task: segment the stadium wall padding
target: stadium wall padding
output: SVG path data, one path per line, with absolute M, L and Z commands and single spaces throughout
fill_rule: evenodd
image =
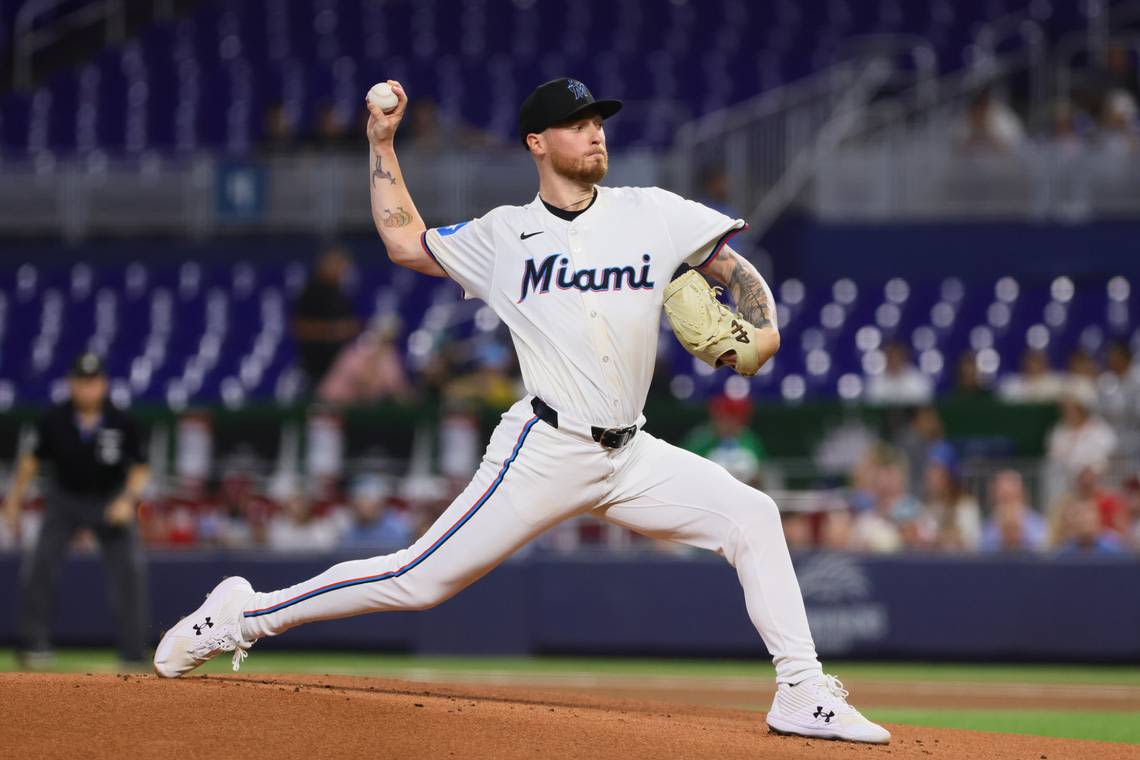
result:
M 777 279 L 796 277 L 807 279 L 849 277 L 861 282 L 882 282 L 895 276 L 934 281 L 948 276 L 988 278 L 1005 274 L 1039 280 L 1061 275 L 1097 277 L 1140 274 L 1140 221 L 1126 218 L 1079 223 L 984 220 L 856 223 L 824 222 L 797 211 L 783 216 L 758 242 L 771 254 Z M 205 241 L 149 236 L 124 239 L 93 239 L 80 246 L 45 238 L 5 238 L 0 245 L 0 268 L 14 269 L 27 262 L 49 267 L 84 261 L 102 267 L 124 266 L 132 261 L 166 264 L 195 260 L 203 264 L 311 262 L 328 243 L 318 235 L 225 235 Z M 371 232 L 346 234 L 336 241 L 347 247 L 360 265 L 390 267 L 379 238 Z M 450 223 L 455 220 L 435 220 L 430 223 Z
M 795 213 L 783 217 L 764 237 L 761 245 L 770 252 L 778 278 L 848 277 L 861 281 L 880 281 L 895 277 L 934 280 L 950 276 L 965 278 L 1010 275 L 1032 279 L 1045 279 L 1064 274 L 1074 278 L 1140 274 L 1140 222 L 1125 219 L 1075 224 L 1055 222 L 986 221 L 932 222 L 824 223 Z
M 1140 658 L 1140 565 L 1137 558 L 1086 558 L 899 556 L 883 557 L 815 553 L 796 556 L 797 570 L 819 651 L 824 657 L 865 658 L 1137 662 Z M 585 554 L 572 557 L 522 556 L 507 561 L 479 582 L 433 610 L 411 613 L 386 613 L 312 624 L 259 644 L 260 648 L 339 648 L 431 654 L 585 654 L 765 657 L 764 649 L 747 616 L 734 570 L 717 557 L 610 556 Z M 285 556 L 194 553 L 152 554 L 149 569 L 152 640 L 187 611 L 224 575 L 242 574 L 261 590 L 287 586 L 349 556 Z M 73 557 L 64 569 L 54 628 L 58 645 L 112 645 L 113 624 L 107 603 L 101 564 L 96 556 Z M 19 555 L 0 554 L 0 643 L 14 644 Z
M 995 400 L 949 399 L 935 403 L 950 439 L 964 456 L 1042 456 L 1047 435 L 1059 416 L 1056 404 L 1006 404 Z M 905 423 L 905 409 L 888 407 L 856 406 L 826 399 L 794 406 L 759 402 L 752 425 L 761 438 L 770 457 L 811 457 L 819 441 L 834 427 L 857 420 L 888 438 Z M 347 439 L 347 455 L 354 456 L 365 450 L 383 451 L 385 455 L 399 460 L 410 457 L 417 425 L 437 422 L 441 411 L 439 404 L 429 401 L 417 405 L 388 403 L 343 409 L 342 413 Z M 243 442 L 257 450 L 266 440 L 275 447 L 283 423 L 298 423 L 304 436 L 305 406 L 253 406 L 239 410 L 209 408 L 217 450 L 225 451 Z M 646 429 L 662 439 L 676 443 L 709 418 L 705 404 L 683 402 L 662 393 L 651 393 L 645 405 Z M 0 459 L 14 457 L 21 428 L 32 425 L 43 409 L 24 405 L 0 415 Z M 131 412 L 149 430 L 170 429 L 179 416 L 168 408 L 138 405 Z M 482 439 L 487 441 L 503 410 L 485 407 L 478 410 Z M 170 457 L 173 462 L 177 440 L 171 439 Z

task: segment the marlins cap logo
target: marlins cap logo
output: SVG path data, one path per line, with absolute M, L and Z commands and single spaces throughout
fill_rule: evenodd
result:
M 570 79 L 567 85 L 570 92 L 574 94 L 576 100 L 579 100 L 587 98 L 589 94 L 585 85 L 578 80 Z

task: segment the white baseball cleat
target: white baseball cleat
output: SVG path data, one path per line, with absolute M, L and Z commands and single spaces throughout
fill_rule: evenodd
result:
M 253 594 L 252 586 L 243 578 L 234 576 L 225 579 L 208 594 L 200 607 L 168 630 L 157 647 L 154 659 L 154 672 L 161 677 L 170 678 L 179 677 L 224 652 L 233 652 L 233 670 L 238 672 L 241 662 L 254 642 L 243 640 L 240 629 L 240 619 L 245 603 Z
M 778 684 L 772 706 L 765 719 L 772 733 L 828 739 L 879 744 L 888 744 L 891 737 L 887 730 L 867 719 L 845 700 L 849 693 L 835 676 L 820 675 L 796 685 Z

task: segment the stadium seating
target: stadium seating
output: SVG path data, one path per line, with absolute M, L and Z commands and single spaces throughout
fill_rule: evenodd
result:
M 0 406 L 47 400 L 74 354 L 88 347 L 107 354 L 116 392 L 135 400 L 164 401 L 180 406 L 188 402 L 220 401 L 234 406 L 258 400 L 288 400 L 295 391 L 293 344 L 287 333 L 289 304 L 308 276 L 304 263 L 185 263 L 108 265 L 26 263 L 15 269 L 0 269 Z M 1128 278 L 1119 277 L 1073 281 L 1066 277 L 1022 282 L 1007 276 L 999 278 L 910 282 L 900 277 L 884 282 L 786 280 L 775 284 L 783 341 L 781 353 L 751 383 L 752 394 L 795 401 L 817 397 L 860 397 L 864 376 L 882 371 L 884 344 L 896 338 L 909 345 L 918 364 L 943 391 L 952 385 L 954 363 L 964 350 L 974 349 L 991 378 L 1014 370 L 1027 344 L 1046 349 L 1057 367 L 1079 346 L 1096 353 L 1110 339 L 1140 342 L 1140 318 Z M 507 339 L 497 320 L 481 314 L 479 302 L 461 302 L 459 290 L 447 281 L 423 277 L 387 264 L 370 262 L 358 266 L 352 296 L 361 317 L 398 312 L 412 369 L 439 340 L 462 341 L 491 334 Z M 700 398 L 723 390 L 727 380 L 743 393 L 742 378 L 712 371 L 692 359 L 664 330 L 660 344 L 662 356 L 672 369 L 672 390 L 677 396 Z
M 667 145 L 680 121 L 723 107 L 822 68 L 849 54 L 863 36 L 882 33 L 919 35 L 935 45 L 941 71 L 957 70 L 971 59 L 971 46 L 981 24 L 1010 12 L 1050 9 L 1042 21 L 1052 36 L 1081 24 L 1084 4 L 1013 0 L 937 0 L 927 4 L 896 0 L 821 0 L 754 3 L 743 0 L 587 0 L 571 3 L 522 0 L 221 0 L 205 3 L 190 15 L 148 28 L 120 48 L 106 50 L 85 65 L 53 75 L 33 92 L 12 94 L 0 101 L 0 148 L 9 153 L 170 150 L 220 149 L 248 153 L 263 135 L 266 108 L 279 102 L 298 134 L 312 133 L 319 111 L 329 106 L 350 123 L 369 84 L 380 78 L 399 78 L 417 98 L 435 100 L 444 117 L 471 124 L 502 140 L 510 140 L 520 99 L 538 82 L 570 73 L 583 79 L 599 94 L 627 98 L 631 106 L 611 130 L 611 141 L 623 147 Z

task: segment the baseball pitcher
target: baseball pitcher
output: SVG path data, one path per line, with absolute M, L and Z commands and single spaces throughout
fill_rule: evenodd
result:
M 309 622 L 383 611 L 425 609 L 441 603 L 479 578 L 537 535 L 563 520 L 585 513 L 646 535 L 715 551 L 736 568 L 752 621 L 773 658 L 778 687 L 767 721 L 772 732 L 886 744 L 891 735 L 849 705 L 841 682 L 821 670 L 775 503 L 765 494 L 739 482 L 720 466 L 645 433 L 642 411 L 652 375 L 662 307 L 683 346 L 713 367 L 726 365 L 751 376 L 780 346 L 772 292 L 754 267 L 726 244 L 746 224 L 662 189 L 601 186 L 609 166 L 603 121 L 621 110 L 620 100 L 596 100 L 582 82 L 564 78 L 545 83 L 528 95 L 519 112 L 519 135 L 538 172 L 538 193 L 527 205 L 498 207 L 479 218 L 445 227 L 426 229 L 397 160 L 393 140 L 408 100 L 398 81 L 376 86 L 367 99 L 370 185 L 374 221 L 392 262 L 429 276 L 450 277 L 468 297 L 484 300 L 510 329 L 528 394 L 503 414 L 471 483 L 422 537 L 408 548 L 386 556 L 346 562 L 289 588 L 258 593 L 241 577 L 222 580 L 201 607 L 167 631 L 155 654 L 155 671 L 166 678 L 181 675 L 223 652 L 233 652 L 235 671 L 254 641 Z M 736 305 L 729 312 L 697 271 L 722 284 Z M 696 270 L 669 281 L 683 262 Z

